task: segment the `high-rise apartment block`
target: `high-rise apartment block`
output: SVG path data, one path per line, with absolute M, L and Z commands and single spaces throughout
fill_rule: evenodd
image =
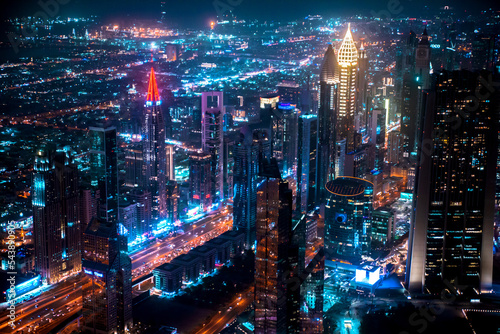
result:
M 223 92 L 203 92 L 202 95 L 202 150 L 211 155 L 211 185 L 212 189 L 211 192 L 212 200 L 216 202 L 220 201 L 224 198 L 223 177 L 223 119 L 224 113 L 223 96 Z
M 73 164 L 67 152 L 61 151 L 54 152 L 44 149 L 40 149 L 36 152 L 32 184 L 33 226 L 33 231 L 35 250 L 35 268 L 49 284 L 54 284 L 71 274 L 75 274 L 81 271 L 81 233 L 78 179 L 78 168 Z
M 486 85 L 489 72 L 476 73 L 464 70 L 451 72 L 438 72 L 433 90 L 424 95 L 425 114 L 423 124 L 423 135 L 416 178 L 414 212 L 410 230 L 407 272 L 407 287 L 411 292 L 420 293 L 425 290 L 438 294 L 448 284 L 463 285 L 480 290 L 491 289 L 493 264 L 493 233 L 495 190 L 495 180 L 498 145 L 497 141 L 498 121 L 498 95 L 489 91 L 492 87 Z
M 97 333 L 101 334 L 126 333 L 132 326 L 132 286 L 131 261 L 126 252 L 126 238 L 118 235 L 116 225 L 98 218 L 94 218 L 83 235 L 83 242 L 82 261 L 83 273 L 90 282 L 84 285 L 82 290 L 83 304 L 82 310 L 83 316 L 83 324 L 82 328 L 84 333 Z

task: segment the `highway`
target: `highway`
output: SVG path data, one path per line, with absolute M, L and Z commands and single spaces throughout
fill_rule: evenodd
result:
M 16 306 L 16 327 L 13 331 L 8 324 L 7 312 L 2 312 L 0 316 L 0 333 L 14 333 L 23 331 L 26 333 L 47 333 L 59 323 L 63 320 L 69 317 L 81 309 L 82 290 L 82 284 L 90 284 L 89 280 L 80 276 L 73 276 L 65 281 L 34 299 L 25 302 Z
M 240 313 L 241 314 L 253 301 L 254 297 L 253 295 L 254 291 L 254 287 L 252 286 L 233 300 L 228 304 L 214 316 L 203 327 L 203 328 L 193 333 L 196 334 L 216 334 L 223 330 L 226 326 L 234 321 Z
M 82 309 L 82 284 L 91 284 L 88 278 L 77 275 L 69 278 L 53 287 L 39 296 L 16 306 L 16 327 L 14 331 L 8 324 L 7 310 L 0 312 L 0 334 L 9 333 L 31 333 L 44 334 L 48 333 L 63 321 Z M 193 223 L 190 231 L 184 234 L 162 240 L 157 244 L 132 255 L 133 276 L 134 280 L 150 273 L 154 268 L 162 263 L 166 262 L 183 253 L 187 253 L 192 247 L 196 247 L 232 228 L 232 218 L 227 208 L 217 213 L 214 213 Z
M 194 247 L 201 245 L 207 241 L 231 229 L 232 225 L 232 218 L 227 209 L 218 213 L 201 219 L 192 225 L 192 229 L 182 235 L 178 235 L 170 238 L 162 239 L 147 249 L 139 251 L 131 256 L 132 262 L 132 276 L 134 280 L 148 274 L 156 267 L 171 260 L 176 257 L 187 252 Z

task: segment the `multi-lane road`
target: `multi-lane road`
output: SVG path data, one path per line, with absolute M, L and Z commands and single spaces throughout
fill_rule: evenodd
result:
M 254 298 L 253 295 L 254 287 L 252 286 L 244 292 L 240 294 L 232 301 L 228 304 L 224 306 L 224 309 L 218 311 L 220 312 L 214 316 L 199 330 L 194 333 L 196 334 L 216 334 L 223 330 L 226 326 L 234 321 L 237 317 L 240 314 L 252 303 Z
M 139 251 L 131 255 L 133 276 L 133 279 L 146 275 L 154 268 L 161 264 L 169 261 L 179 255 L 185 253 L 195 246 L 199 245 L 229 229 L 232 225 L 232 217 L 226 208 L 220 212 L 212 214 L 199 220 L 190 227 L 183 235 L 179 235 L 169 238 L 159 239 L 157 243 L 144 250 Z
M 81 289 L 84 284 L 90 284 L 87 278 L 79 276 L 74 276 L 61 283 L 34 299 L 22 303 L 16 306 L 16 317 L 15 324 L 16 326 L 13 330 L 8 323 L 7 312 L 0 313 L 0 333 L 20 333 L 24 330 L 24 333 L 47 333 L 55 327 L 61 322 L 74 314 L 81 309 L 82 296 Z
M 69 278 L 37 297 L 16 306 L 15 330 L 11 328 L 8 323 L 7 311 L 0 312 L 0 334 L 9 333 L 34 333 L 41 334 L 48 333 L 64 320 L 81 310 L 82 304 L 82 285 L 91 283 L 88 278 L 77 275 Z M 150 273 L 159 264 L 166 262 L 183 253 L 188 252 L 191 248 L 202 244 L 229 229 L 232 225 L 232 217 L 226 208 L 221 211 L 212 214 L 193 223 L 189 230 L 184 234 L 169 238 L 161 239 L 158 243 L 136 253 L 131 256 L 133 269 L 133 280 Z

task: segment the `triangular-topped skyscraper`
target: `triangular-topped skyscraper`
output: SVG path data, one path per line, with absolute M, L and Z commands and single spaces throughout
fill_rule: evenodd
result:
M 143 123 L 143 132 L 142 136 L 143 144 L 143 167 L 144 183 L 147 190 L 151 192 L 152 199 L 151 214 L 153 229 L 157 229 L 161 222 L 166 219 L 166 171 L 167 167 L 166 154 L 166 145 L 165 124 L 162 112 L 160 107 L 161 102 L 156 80 L 155 71 L 151 67 Z
M 153 66 L 151 69 L 148 87 L 148 89 L 146 101 L 149 102 L 160 102 L 160 99 L 155 74 Z
M 356 97 L 356 82 L 358 58 L 358 52 L 354 42 L 349 23 L 348 28 L 338 53 L 338 61 L 340 72 L 337 121 L 337 141 L 346 139 L 346 153 L 353 151 L 355 149 L 354 136 L 355 130 L 354 125 L 354 121 L 356 105 L 355 101 Z

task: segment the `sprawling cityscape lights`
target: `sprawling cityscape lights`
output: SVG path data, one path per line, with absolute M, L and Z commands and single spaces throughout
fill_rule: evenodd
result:
M 3 17 L 0 48 L 0 333 L 65 333 L 123 334 L 127 333 L 262 334 L 314 333 L 385 334 L 435 333 L 500 334 L 500 11 L 497 3 L 383 1 L 321 2 L 243 0 L 133 1 L 83 1 L 42 0 L 9 4 Z

